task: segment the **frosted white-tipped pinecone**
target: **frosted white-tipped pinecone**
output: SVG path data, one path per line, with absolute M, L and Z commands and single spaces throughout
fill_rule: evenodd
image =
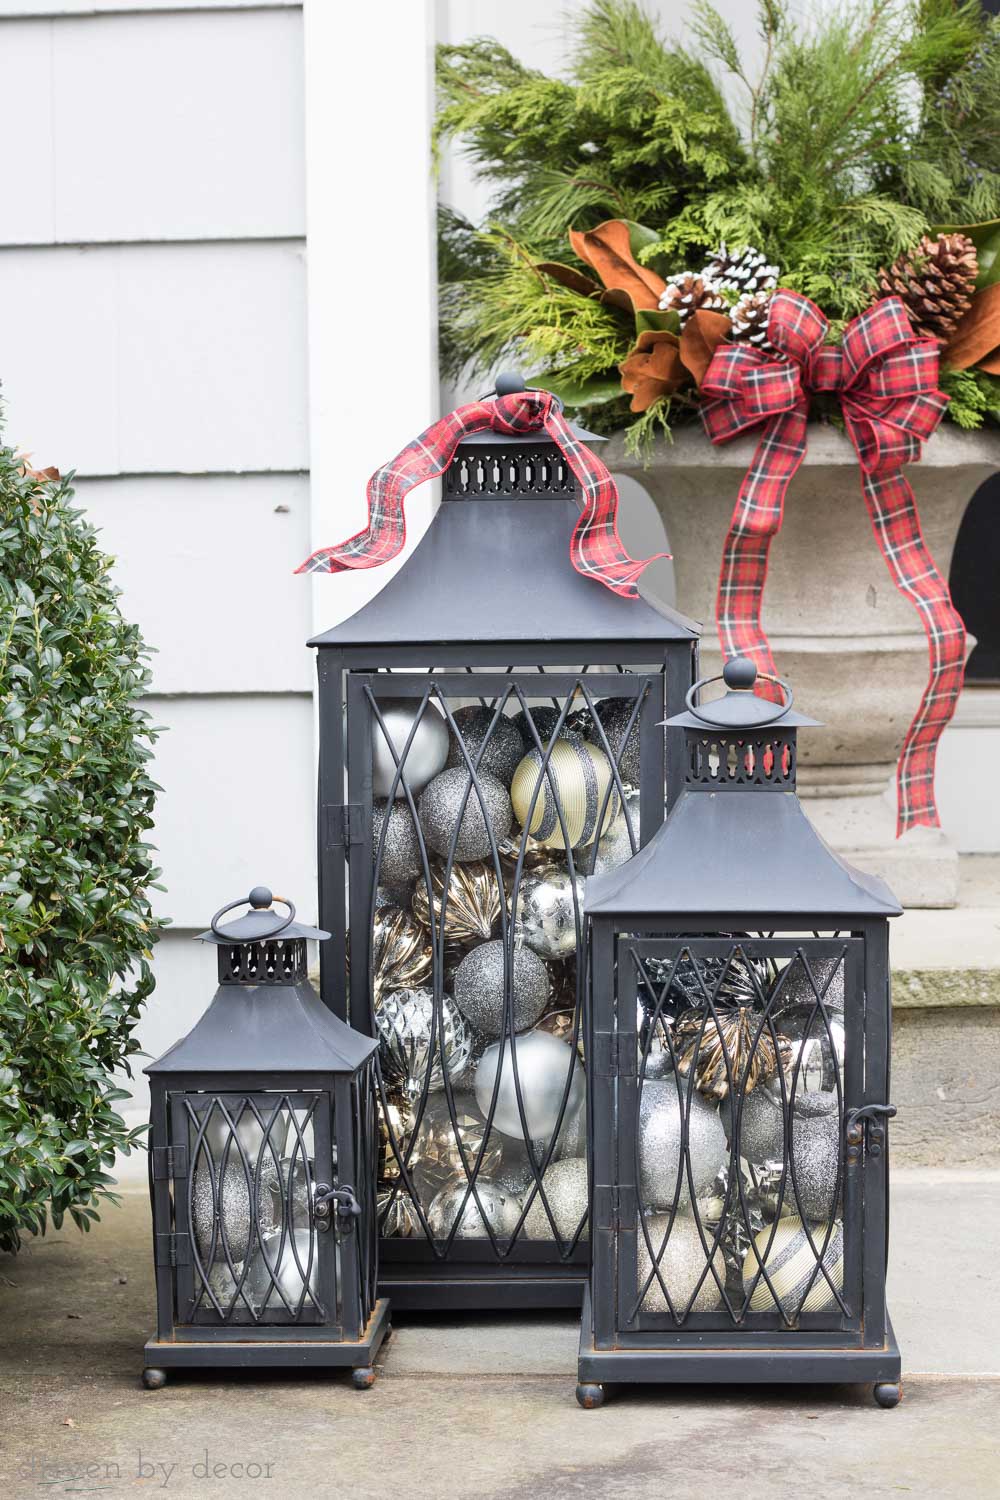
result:
M 692 313 L 701 310 L 725 311 L 726 301 L 712 280 L 704 276 L 689 272 L 683 272 L 667 278 L 667 284 L 659 302 L 660 310 L 677 311 L 682 327 Z
M 768 338 L 768 322 L 772 292 L 766 290 L 745 294 L 728 310 L 732 325 L 732 340 L 747 343 L 766 352 L 773 348 Z
M 780 272 L 779 267 L 768 263 L 763 253 L 750 246 L 743 247 L 736 251 L 730 251 L 723 242 L 702 270 L 702 277 L 710 279 L 723 292 L 736 293 L 738 297 L 750 293 L 773 290 L 776 286 Z

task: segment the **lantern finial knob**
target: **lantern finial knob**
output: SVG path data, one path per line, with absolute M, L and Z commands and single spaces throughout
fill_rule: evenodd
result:
M 258 910 L 270 908 L 273 901 L 273 893 L 268 887 L 258 886 L 251 890 L 247 899 L 250 906 Z
M 501 397 L 520 393 L 526 389 L 524 377 L 518 371 L 504 371 L 497 376 L 495 384 L 496 395 Z
M 750 690 L 754 687 L 757 677 L 757 669 L 755 663 L 747 656 L 736 656 L 727 661 L 723 669 L 723 679 L 727 687 L 732 690 Z

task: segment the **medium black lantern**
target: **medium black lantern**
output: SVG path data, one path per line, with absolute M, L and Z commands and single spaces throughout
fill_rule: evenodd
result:
M 352 1367 L 355 1386 L 365 1388 L 374 1382 L 373 1358 L 388 1332 L 388 1304 L 376 1300 L 375 1137 L 375 1042 L 351 1029 L 323 1005 L 307 977 L 307 939 L 327 939 L 328 933 L 297 923 L 293 905 L 260 886 L 246 898 L 250 912 L 222 927 L 221 918 L 244 901 L 222 908 L 201 940 L 217 946 L 219 987 L 209 1008 L 191 1031 L 150 1067 L 151 1119 L 149 1158 L 157 1292 L 157 1336 L 146 1343 L 144 1382 L 149 1389 L 164 1385 L 169 1370 L 180 1367 Z M 273 898 L 287 908 L 287 917 L 272 909 Z
M 381 1040 L 380 1272 L 382 1289 L 401 1308 L 580 1305 L 588 1264 L 583 1048 L 576 952 L 582 930 L 582 880 L 646 844 L 663 819 L 667 775 L 662 718 L 681 707 L 693 675 L 698 628 L 674 612 L 618 595 L 573 570 L 569 543 L 581 511 L 578 483 L 559 446 L 541 433 L 513 438 L 491 430 L 463 439 L 444 475 L 442 504 L 415 552 L 375 598 L 345 622 L 318 636 L 321 919 L 334 935 L 322 954 L 321 993 L 330 1009 Z
M 847 865 L 815 833 L 795 795 L 796 731 L 813 722 L 784 705 L 754 695 L 754 664 L 738 658 L 726 664 L 724 696 L 689 709 L 668 722 L 684 746 L 684 786 L 676 805 L 650 844 L 629 863 L 588 883 L 586 903 L 591 948 L 590 1135 L 592 1166 L 593 1268 L 581 1335 L 577 1397 L 585 1407 L 601 1404 L 604 1382 L 754 1381 L 873 1382 L 876 1401 L 887 1407 L 899 1401 L 900 1360 L 885 1307 L 890 1011 L 887 920 L 900 909 L 884 883 Z

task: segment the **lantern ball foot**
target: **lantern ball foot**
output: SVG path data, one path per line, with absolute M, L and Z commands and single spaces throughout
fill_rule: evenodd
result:
M 142 1372 L 142 1384 L 148 1390 L 160 1390 L 167 1384 L 167 1373 L 163 1368 L 147 1367 Z
M 588 1410 L 600 1407 L 604 1401 L 605 1393 L 603 1384 L 597 1383 L 578 1383 L 576 1387 L 576 1399 L 581 1408 Z
M 902 1386 L 898 1383 L 876 1383 L 873 1388 L 873 1394 L 875 1402 L 880 1408 L 891 1409 L 898 1405 L 902 1397 Z
M 352 1384 L 356 1390 L 369 1390 L 375 1383 L 376 1375 L 375 1369 L 371 1366 L 362 1366 L 352 1369 Z

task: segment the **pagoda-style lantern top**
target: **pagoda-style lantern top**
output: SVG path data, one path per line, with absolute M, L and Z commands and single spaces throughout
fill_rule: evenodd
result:
M 671 813 L 646 847 L 627 863 L 587 882 L 587 916 L 612 918 L 631 913 L 732 917 L 764 912 L 777 917 L 887 918 L 901 913 L 896 899 L 880 878 L 858 870 L 834 852 L 814 829 L 796 795 L 796 730 L 817 723 L 793 709 L 791 691 L 781 683 L 785 701 L 779 705 L 754 693 L 758 672 L 750 659 L 734 657 L 724 668 L 725 694 L 706 704 L 695 704 L 695 697 L 713 678 L 697 684 L 688 693 L 687 710 L 667 720 L 667 728 L 684 731 L 684 785 Z
M 340 648 L 350 661 L 362 655 L 366 665 L 379 665 L 387 653 L 395 666 L 406 649 L 422 665 L 449 665 L 448 653 L 436 649 L 430 662 L 428 647 L 503 644 L 497 659 L 512 663 L 539 662 L 539 645 L 566 643 L 569 663 L 584 649 L 583 661 L 605 660 L 605 655 L 586 649 L 614 641 L 618 660 L 643 660 L 643 644 L 697 640 L 699 627 L 676 611 L 641 599 L 626 599 L 578 573 L 569 562 L 570 539 L 581 515 L 579 484 L 558 445 L 542 431 L 516 437 L 489 430 L 463 438 L 442 478 L 442 503 L 415 551 L 375 597 L 348 619 L 310 640 L 311 646 Z M 518 375 L 498 377 L 496 393 L 504 397 L 526 388 Z M 605 440 L 571 425 L 572 436 L 589 445 Z M 482 648 L 475 654 L 478 665 L 489 664 Z

